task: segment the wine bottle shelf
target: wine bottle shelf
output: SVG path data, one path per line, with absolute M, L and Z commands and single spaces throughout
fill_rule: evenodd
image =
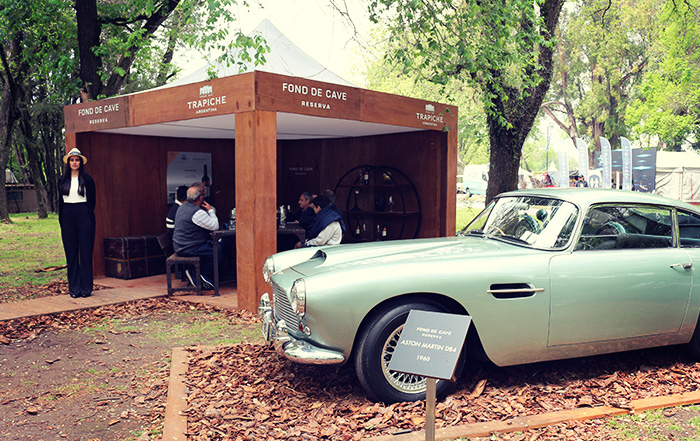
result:
M 399 170 L 388 166 L 361 165 L 351 169 L 342 176 L 335 188 L 336 202 L 344 211 L 347 229 L 343 242 L 363 242 L 379 240 L 392 240 L 417 237 L 421 222 L 421 206 L 417 191 L 411 180 Z

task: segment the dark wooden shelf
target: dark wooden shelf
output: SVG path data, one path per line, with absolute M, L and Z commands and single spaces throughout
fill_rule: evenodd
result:
M 420 230 L 421 216 L 420 201 L 415 187 L 409 178 L 400 171 L 392 167 L 384 166 L 363 165 L 355 167 L 344 174 L 335 186 L 336 202 L 340 207 L 345 206 L 344 215 L 348 229 L 344 240 L 348 242 L 370 242 L 376 240 L 370 239 L 362 239 L 358 240 L 354 238 L 354 227 L 358 222 L 367 228 L 367 232 L 372 232 L 379 225 L 388 227 L 388 235 L 384 240 L 415 238 Z M 383 204 L 385 209 L 381 211 L 368 209 L 382 199 L 384 198 Z M 370 184 L 364 184 L 362 177 L 366 171 L 370 174 Z M 388 196 L 394 199 L 392 211 L 388 211 Z M 392 183 L 388 184 L 383 183 L 384 176 L 389 176 Z M 352 189 L 356 188 L 361 189 L 357 196 Z M 354 211 L 354 207 L 365 207 Z M 371 182 L 382 182 L 381 184 Z

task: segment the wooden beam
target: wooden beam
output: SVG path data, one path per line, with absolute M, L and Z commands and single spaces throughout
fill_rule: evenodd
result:
M 276 252 L 277 244 L 276 205 L 276 169 L 277 165 L 276 148 L 276 112 L 266 111 L 239 112 L 236 116 L 235 174 L 237 230 L 236 239 L 238 307 L 251 312 L 257 311 L 259 297 L 268 288 L 262 277 L 262 266 L 266 258 Z
M 505 433 L 535 429 L 569 421 L 581 421 L 631 413 L 637 413 L 649 410 L 693 404 L 700 402 L 700 391 L 696 391 L 668 396 L 648 398 L 630 401 L 628 407 L 623 408 L 604 406 L 591 408 L 587 407 L 513 418 L 506 420 L 475 423 L 442 428 L 437 430 L 435 440 L 446 440 L 459 438 L 486 437 L 494 433 Z M 425 441 L 425 431 L 421 430 L 407 434 L 397 435 L 385 435 L 365 439 L 371 441 Z
M 444 158 L 445 162 L 441 164 L 441 169 L 445 171 L 443 175 L 443 187 L 441 193 L 442 198 L 441 205 L 443 210 L 440 235 L 443 236 L 453 236 L 456 232 L 456 181 L 458 153 L 458 132 L 456 124 L 454 127 L 449 127 L 447 134 L 446 154 Z M 457 114 L 453 117 L 457 120 Z

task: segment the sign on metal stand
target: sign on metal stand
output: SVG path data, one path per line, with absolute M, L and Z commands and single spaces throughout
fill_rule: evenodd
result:
M 435 441 L 435 424 L 436 388 L 437 380 L 455 381 L 455 371 L 471 320 L 470 316 L 415 310 L 411 310 L 405 324 L 389 365 L 389 370 L 410 374 L 423 376 L 427 379 L 426 402 L 426 441 Z

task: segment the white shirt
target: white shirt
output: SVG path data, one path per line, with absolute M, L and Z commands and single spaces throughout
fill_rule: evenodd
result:
M 342 230 L 340 226 L 339 222 L 335 221 L 331 223 L 319 233 L 317 237 L 311 239 L 305 240 L 305 246 L 337 245 L 341 243 L 342 237 Z
M 208 211 L 203 210 L 205 209 L 197 210 L 192 218 L 192 222 L 197 225 L 205 229 L 212 231 L 218 230 L 219 226 L 219 222 L 216 215 L 216 211 L 214 207 L 213 207 Z
M 76 177 L 71 177 L 71 183 L 69 193 L 68 195 L 63 195 L 63 199 L 64 203 L 83 203 L 88 201 L 86 195 L 82 196 L 78 194 L 79 179 L 76 175 Z

